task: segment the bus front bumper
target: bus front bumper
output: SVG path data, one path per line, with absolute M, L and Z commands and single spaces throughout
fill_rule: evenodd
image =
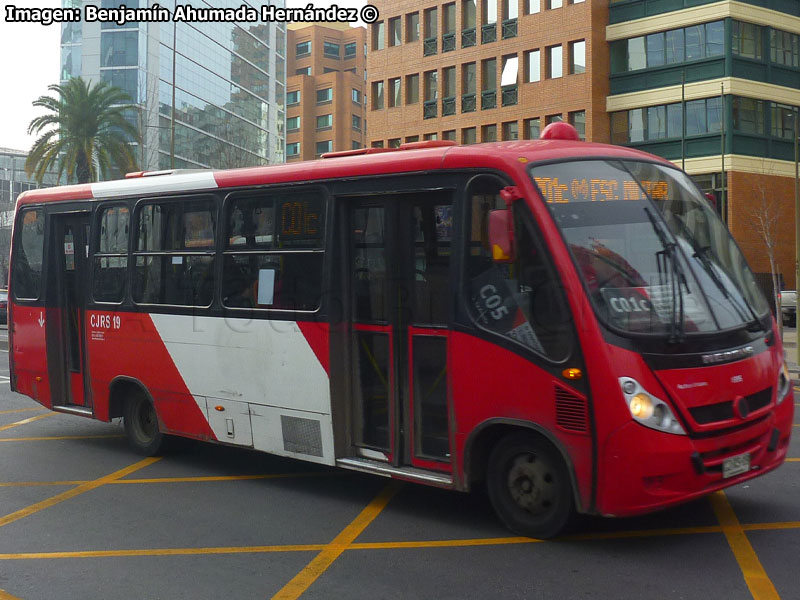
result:
M 628 516 L 650 512 L 695 499 L 716 491 L 769 472 L 784 462 L 789 445 L 794 409 L 793 400 L 790 393 L 769 415 L 735 431 L 697 439 L 655 431 L 632 421 L 612 433 L 602 448 L 597 503 L 597 513 L 608 516 Z M 723 478 L 723 463 L 745 454 L 749 455 L 749 471 Z

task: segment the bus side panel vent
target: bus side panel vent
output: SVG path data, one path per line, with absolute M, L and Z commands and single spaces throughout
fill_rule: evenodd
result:
M 307 419 L 284 415 L 281 415 L 281 423 L 284 451 L 318 457 L 323 457 L 323 452 L 321 429 L 320 422 L 313 419 Z
M 588 409 L 586 399 L 581 397 L 566 389 L 556 385 L 555 390 L 556 420 L 557 425 L 563 429 L 571 432 L 588 433 Z

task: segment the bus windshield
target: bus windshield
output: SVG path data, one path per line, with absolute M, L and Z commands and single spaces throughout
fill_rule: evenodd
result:
M 623 333 L 669 335 L 677 339 L 687 335 L 720 331 L 758 324 L 768 310 L 768 305 L 741 253 L 724 225 L 688 176 L 679 170 L 648 162 L 597 160 L 556 163 L 532 167 L 532 178 L 561 230 L 600 319 Z

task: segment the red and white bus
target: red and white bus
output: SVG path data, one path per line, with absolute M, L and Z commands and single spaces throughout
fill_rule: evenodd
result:
M 181 435 L 468 492 L 484 481 L 498 515 L 513 531 L 538 538 L 558 534 L 573 513 L 631 516 L 683 502 L 770 471 L 785 461 L 795 405 L 775 323 L 738 246 L 688 176 L 667 161 L 627 148 L 580 142 L 571 126 L 548 128 L 542 140 L 459 146 L 445 140 L 336 153 L 313 162 L 234 170 L 132 175 L 125 180 L 29 191 L 19 197 L 13 234 L 9 307 L 12 388 L 53 410 L 108 421 L 122 416 L 131 446 L 141 454 L 157 453 L 165 436 Z

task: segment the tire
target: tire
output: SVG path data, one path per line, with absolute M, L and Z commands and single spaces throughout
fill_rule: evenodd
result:
M 563 531 L 574 515 L 574 504 L 572 486 L 567 468 L 559 452 L 546 440 L 533 434 L 520 432 L 505 437 L 494 447 L 489 458 L 487 474 L 487 491 L 496 514 L 509 529 L 520 535 L 535 538 L 551 538 Z
M 144 394 L 139 393 L 128 397 L 124 407 L 124 428 L 130 446 L 136 453 L 146 456 L 154 456 L 162 450 L 165 436 L 160 432 L 157 415 L 153 405 Z

